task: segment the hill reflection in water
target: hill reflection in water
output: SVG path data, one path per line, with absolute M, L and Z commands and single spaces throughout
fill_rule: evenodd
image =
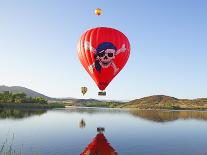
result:
M 165 122 L 174 121 L 180 119 L 190 119 L 203 120 L 207 121 L 207 111 L 176 111 L 158 110 L 131 110 L 130 113 L 135 116 L 152 121 L 157 122 Z
M 125 109 L 105 108 L 78 108 L 74 107 L 76 108 L 68 108 L 64 109 L 52 110 L 53 111 L 57 111 L 65 113 L 86 113 L 91 115 L 99 113 L 112 114 L 124 114 L 129 115 L 143 119 L 155 122 L 168 122 L 177 120 L 181 119 L 188 120 L 186 119 L 191 119 L 207 121 L 207 111 L 203 111 L 177 110 L 145 110 Z M 29 109 L 0 109 L 0 119 L 12 118 L 13 119 L 19 119 L 29 117 L 36 115 L 41 115 L 47 112 L 47 110 Z
M 184 120 L 191 119 L 202 120 L 207 121 L 207 111 L 183 110 L 140 110 L 132 109 L 128 110 L 124 109 L 103 108 L 70 108 L 65 111 L 66 112 L 68 112 L 73 113 L 73 112 L 93 114 L 100 113 L 116 113 L 116 114 L 120 113 L 124 113 L 128 114 L 147 120 L 157 122 L 168 122 L 177 120 L 182 119 L 186 119 Z
M 0 109 L 0 119 L 12 118 L 13 119 L 19 119 L 32 116 L 37 115 L 41 115 L 45 113 L 46 111 L 46 110 L 30 109 Z

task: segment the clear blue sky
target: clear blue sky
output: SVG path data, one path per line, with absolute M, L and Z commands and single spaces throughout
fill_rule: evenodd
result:
M 128 1 L 112 0 L 22 0 L 0 0 L 0 85 L 7 85 L 11 86 L 15 85 L 24 86 L 52 97 L 82 97 L 80 93 L 80 87 L 86 85 L 90 90 L 85 98 L 114 99 L 133 99 L 145 96 L 159 94 L 169 95 L 180 98 L 194 98 L 207 97 L 207 1 L 205 0 L 134 0 Z M 77 42 L 82 33 L 88 29 L 99 26 L 113 27 L 121 31 L 129 38 L 131 45 L 131 54 L 128 62 L 124 69 L 119 73 L 106 89 L 107 93 L 107 97 L 97 97 L 98 88 L 79 62 L 76 49 Z M 94 9 L 98 7 L 102 8 L 104 12 L 102 16 L 98 17 L 94 15 Z

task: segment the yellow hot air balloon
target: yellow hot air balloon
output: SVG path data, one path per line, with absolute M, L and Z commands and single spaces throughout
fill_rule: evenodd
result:
M 95 9 L 95 13 L 98 17 L 99 16 L 102 14 L 102 10 L 100 8 L 96 8 L 98 9 Z
M 84 96 L 85 95 L 88 89 L 86 88 L 88 87 L 81 87 L 81 92 Z

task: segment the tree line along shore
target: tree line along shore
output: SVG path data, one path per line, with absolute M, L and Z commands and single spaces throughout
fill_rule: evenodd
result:
M 64 108 L 65 106 L 86 107 L 96 107 L 117 108 L 121 108 L 142 109 L 159 109 L 180 110 L 207 110 L 207 98 L 193 99 L 176 99 L 178 98 L 162 95 L 155 95 L 141 98 L 126 102 L 110 101 L 104 101 L 92 99 L 67 99 L 63 100 L 61 99 L 57 99 L 52 101 L 47 99 L 43 97 L 32 97 L 27 95 L 23 92 L 19 93 L 14 93 L 7 91 L 5 91 L 0 93 L 0 108 L 38 108 L 42 109 L 55 108 Z
M 42 97 L 34 97 L 28 96 L 24 93 L 23 92 L 19 93 L 12 93 L 8 91 L 3 91 L 5 92 L 0 93 L 0 108 L 38 108 L 42 109 L 55 108 L 64 108 L 65 106 L 61 104 L 55 103 L 48 104 L 48 100 Z

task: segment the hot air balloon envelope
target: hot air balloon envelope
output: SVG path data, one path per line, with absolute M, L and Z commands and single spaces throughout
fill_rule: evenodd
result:
M 101 90 L 105 90 L 105 89 L 111 81 L 122 69 L 125 65 L 129 57 L 130 53 L 130 44 L 126 36 L 121 32 L 117 30 L 112 28 L 102 27 L 98 27 L 89 30 L 84 33 L 81 37 L 78 44 L 78 54 L 80 61 L 85 69 L 93 79 L 99 88 Z
M 102 10 L 100 8 L 96 8 L 98 9 L 95 9 L 95 13 L 98 17 L 99 16 L 102 14 Z
M 83 95 L 85 95 L 88 89 L 86 88 L 88 87 L 81 87 L 81 91 Z

